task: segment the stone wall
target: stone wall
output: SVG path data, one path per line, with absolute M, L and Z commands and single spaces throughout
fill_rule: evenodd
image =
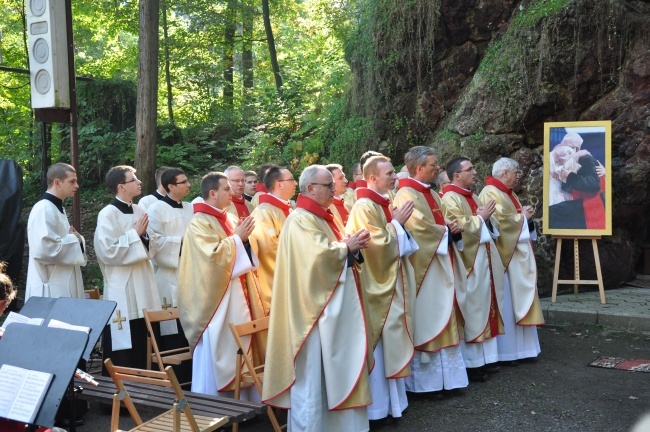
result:
M 376 132 L 395 161 L 413 144 L 427 144 L 436 148 L 442 161 L 457 155 L 469 156 L 478 168 L 480 179 L 488 174 L 494 161 L 501 156 L 513 157 L 521 163 L 525 174 L 520 194 L 523 202 L 530 202 L 535 197 L 542 203 L 543 123 L 554 121 L 612 120 L 612 173 L 613 197 L 613 235 L 599 241 L 599 249 L 606 287 L 612 287 L 632 278 L 644 243 L 649 242 L 650 202 L 650 72 L 650 3 L 641 1 L 604 0 L 545 0 L 525 1 L 503 0 L 416 0 L 400 4 L 400 17 L 368 29 L 374 41 L 384 41 L 376 45 L 378 58 L 389 58 L 391 49 L 401 44 L 405 47 L 392 63 L 380 63 L 375 74 L 376 82 L 368 82 L 368 74 L 351 64 L 357 81 L 365 84 L 355 89 L 358 100 L 375 100 L 365 104 L 366 114 L 373 116 Z M 551 285 L 556 241 L 543 236 L 536 247 L 541 291 L 548 292 Z M 595 278 L 590 244 L 584 241 L 581 249 L 583 278 Z M 567 242 L 560 277 L 569 278 L 573 272 L 571 242 Z M 388 10 L 376 10 L 377 15 L 395 16 L 390 1 L 377 2 Z M 394 27 L 405 24 L 418 31 L 396 32 Z M 542 207 L 540 203 L 536 215 L 541 227 Z

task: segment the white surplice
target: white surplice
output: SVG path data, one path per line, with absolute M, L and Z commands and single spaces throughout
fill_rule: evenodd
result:
M 161 310 L 159 294 L 150 260 L 157 251 L 155 239 L 150 237 L 148 250 L 133 226 L 144 212 L 136 205 L 132 205 L 134 214 L 123 214 L 116 206 L 108 205 L 99 214 L 94 239 L 94 245 L 100 267 L 104 277 L 104 299 L 118 302 L 110 322 L 113 350 L 132 349 L 129 320 L 143 318 L 142 309 L 153 310 Z M 122 321 L 120 330 L 116 319 L 118 311 L 126 321 Z
M 85 240 L 80 241 L 75 235 L 70 233 L 70 225 L 65 213 L 61 213 L 55 205 L 46 199 L 42 199 L 33 206 L 29 216 L 27 228 L 29 247 L 29 258 L 25 297 L 26 302 L 31 296 L 50 297 L 69 297 L 84 298 L 84 289 L 80 267 L 86 265 Z

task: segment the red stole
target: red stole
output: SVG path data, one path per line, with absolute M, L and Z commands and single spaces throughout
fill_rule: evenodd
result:
M 512 190 L 503 184 L 500 180 L 493 177 L 488 176 L 485 180 L 485 184 L 496 187 L 496 188 L 505 193 L 506 193 L 513 204 L 518 213 L 521 213 L 522 210 L 521 205 L 518 200 L 514 195 Z
M 432 194 L 431 188 L 426 186 L 415 180 L 410 178 L 400 179 L 400 188 L 408 187 L 413 189 L 423 194 L 427 202 L 435 220 L 436 224 L 441 225 L 446 225 L 440 209 Z
M 220 212 L 209 205 L 202 203 L 194 203 L 194 213 L 205 213 L 214 216 L 226 233 L 227 237 L 230 237 L 234 235 L 234 229 L 228 219 L 226 211 Z M 246 273 L 239 276 L 239 278 L 247 304 L 250 310 L 250 302 L 246 277 Z
M 363 187 L 356 190 L 357 199 L 367 198 L 380 205 L 389 224 L 392 220 L 392 214 L 390 208 L 390 200 L 381 196 L 380 194 L 370 189 Z
M 605 182 L 604 177 L 600 177 L 600 190 L 596 194 L 573 190 L 572 193 L 573 199 L 582 199 L 586 225 L 586 229 L 605 229 L 606 217 L 604 205 L 600 194 L 605 191 Z
M 356 189 L 357 185 L 356 187 L 356 182 L 353 181 L 349 181 L 347 187 L 353 190 Z
M 443 193 L 451 192 L 455 192 L 459 194 L 464 196 L 472 211 L 472 215 L 476 215 L 476 210 L 478 209 L 478 205 L 473 197 L 473 192 L 453 184 L 449 184 L 443 188 Z
M 349 212 L 347 208 L 343 199 L 343 198 L 334 197 L 333 199 L 333 203 L 337 209 L 338 213 L 341 215 L 344 226 L 347 222 L 349 216 Z
M 363 179 L 359 180 L 358 179 L 355 183 L 355 189 L 362 188 L 367 188 L 367 182 Z
M 250 211 L 246 205 L 246 200 L 243 195 L 241 198 L 234 197 L 236 196 L 231 196 L 232 201 L 235 207 L 237 212 L 240 219 L 243 218 L 247 217 L 250 215 Z
M 312 199 L 301 194 L 299 194 L 296 204 L 296 208 L 301 208 L 325 220 L 334 233 L 338 241 L 343 241 L 343 236 L 339 229 L 334 220 L 334 216 L 330 210 L 322 207 Z
M 256 184 L 255 191 L 258 192 L 262 192 L 266 193 L 268 192 L 266 188 L 263 183 L 259 182 Z
M 226 233 L 228 237 L 234 235 L 234 229 L 231 224 L 227 217 L 227 212 L 220 212 L 211 206 L 207 204 L 203 203 L 194 203 L 194 213 L 203 213 L 214 216 L 218 221 Z
M 259 200 L 259 204 L 267 203 L 276 207 L 282 210 L 285 216 L 288 217 L 290 213 L 291 209 L 290 205 L 284 202 L 271 194 L 266 194 L 260 195 Z

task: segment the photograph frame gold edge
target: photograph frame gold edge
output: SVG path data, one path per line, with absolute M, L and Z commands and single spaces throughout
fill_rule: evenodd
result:
M 611 162 L 611 120 L 600 120 L 598 121 L 551 122 L 544 123 L 544 133 L 543 182 L 543 234 L 559 237 L 569 237 L 573 238 L 582 237 L 589 237 L 612 236 L 612 213 Z M 606 186 L 605 195 L 605 202 L 606 222 L 605 229 L 553 229 L 549 228 L 549 194 L 550 174 L 549 170 L 550 162 L 550 129 L 559 127 L 605 127 L 605 170 L 606 168 L 605 181 Z

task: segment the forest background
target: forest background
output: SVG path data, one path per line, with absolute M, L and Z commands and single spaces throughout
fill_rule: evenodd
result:
M 145 195 L 153 189 L 153 166 L 176 165 L 195 178 L 211 170 L 238 164 L 247 169 L 271 162 L 286 166 L 296 175 L 309 164 L 336 162 L 349 169 L 367 149 L 382 151 L 401 167 L 405 150 L 414 145 L 434 146 L 442 163 L 460 154 L 470 157 L 479 171 L 479 188 L 498 156 L 516 158 L 525 174 L 518 194 L 526 204 L 542 197 L 543 123 L 555 121 L 612 120 L 613 235 L 598 242 L 606 287 L 632 279 L 643 265 L 644 249 L 650 254 L 650 75 L 650 2 L 642 0 L 211 0 L 72 0 L 75 58 L 78 79 L 80 174 L 82 193 L 82 227 L 92 239 L 94 213 L 110 200 L 101 183 L 109 167 L 119 164 L 138 164 L 136 126 L 139 45 L 143 44 L 142 27 L 150 24 L 159 41 L 155 133 L 146 134 L 155 150 L 155 162 L 140 170 Z M 24 172 L 24 201 L 27 209 L 41 192 L 41 126 L 34 118 L 30 105 L 28 76 L 0 70 L 0 156 L 17 160 Z M 0 0 L 2 67 L 27 69 L 24 6 L 26 0 Z M 553 272 L 556 240 L 542 235 L 536 246 L 540 292 L 548 292 Z M 70 161 L 68 125 L 47 126 L 51 161 Z M 581 248 L 583 278 L 595 278 L 592 256 L 586 247 Z M 159 20 L 139 20 L 139 6 L 157 9 Z M 572 275 L 571 259 L 561 264 L 561 274 Z M 562 255 L 571 256 L 570 241 Z M 538 205 L 536 219 L 544 217 Z

